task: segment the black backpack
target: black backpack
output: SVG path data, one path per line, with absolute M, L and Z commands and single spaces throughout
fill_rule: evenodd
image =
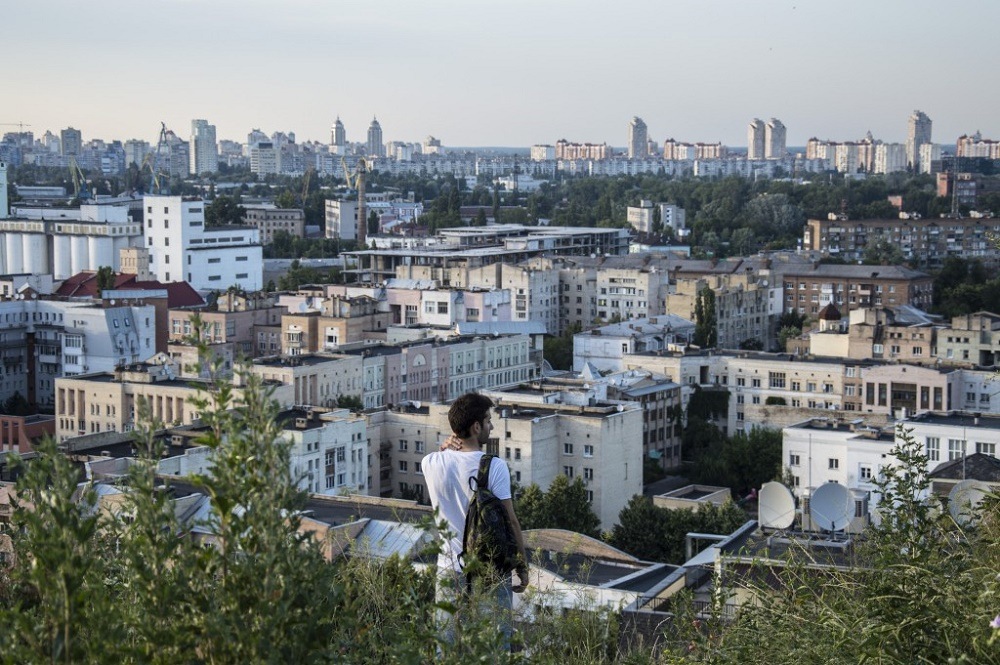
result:
M 515 569 L 519 563 L 519 550 L 504 505 L 488 487 L 489 471 L 494 455 L 484 454 L 479 464 L 478 475 L 469 479 L 469 485 L 473 492 L 468 508 L 463 538 L 463 549 L 459 559 L 464 566 L 470 557 L 490 571 L 501 574 L 505 574 Z

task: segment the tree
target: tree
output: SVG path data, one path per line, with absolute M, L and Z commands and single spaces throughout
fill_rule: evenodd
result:
M 905 258 L 899 246 L 893 243 L 888 238 L 871 238 L 865 248 L 862 255 L 863 263 L 871 265 L 900 265 L 905 262 Z
M 114 288 L 116 279 L 116 275 L 112 266 L 100 266 L 97 271 L 96 276 L 96 281 L 98 297 L 106 290 L 110 290 Z
M 543 344 L 543 358 L 555 369 L 572 369 L 573 361 L 573 336 L 581 331 L 581 325 L 577 322 L 567 327 L 563 334 L 556 337 L 545 337 Z
M 377 235 L 380 231 L 380 215 L 376 210 L 372 210 L 368 216 L 367 225 L 367 235 Z
M 747 515 L 730 500 L 721 506 L 706 504 L 696 509 L 668 509 L 655 506 L 649 497 L 636 494 L 619 514 L 619 519 L 609 535 L 609 543 L 641 559 L 666 563 L 681 563 L 686 559 L 685 544 L 687 534 L 692 532 L 719 534 L 729 534 L 747 521 Z
M 340 408 L 346 408 L 358 412 L 359 412 L 365 409 L 360 397 L 354 395 L 340 394 L 337 399 L 337 406 Z
M 246 214 L 246 210 L 239 204 L 238 200 L 226 195 L 221 195 L 205 207 L 205 222 L 206 226 L 215 226 L 231 224 L 241 224 Z
M 571 482 L 566 476 L 560 474 L 554 478 L 547 491 L 543 491 L 534 483 L 520 491 L 516 501 L 516 512 L 523 529 L 539 529 L 546 528 L 563 529 L 595 537 L 599 534 L 600 520 L 593 511 L 587 498 L 587 489 L 580 477 Z
M 292 192 L 286 190 L 275 196 L 275 207 L 285 209 L 296 208 L 297 204 L 295 196 Z
M 693 339 L 693 343 L 702 348 L 715 348 L 717 341 L 717 329 L 716 298 L 714 292 L 707 286 L 703 286 L 696 295 L 695 312 L 696 325 Z

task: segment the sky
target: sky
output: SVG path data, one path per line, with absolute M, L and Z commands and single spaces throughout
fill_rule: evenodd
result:
M 651 138 L 744 145 L 750 119 L 777 117 L 786 125 L 789 146 L 804 145 L 808 139 L 857 140 L 869 130 L 882 141 L 904 142 L 908 115 L 918 108 L 932 117 L 934 142 L 952 145 L 959 135 L 980 130 L 986 138 L 1000 139 L 1000 57 L 991 30 L 1000 23 L 1000 1 L 982 0 L 948 3 L 937 0 L 536 0 L 92 0 L 2 0 L 0 14 L 0 133 L 16 130 L 20 121 L 37 136 L 73 125 L 85 138 L 156 140 L 161 121 L 187 139 L 193 118 L 203 118 L 216 125 L 218 138 L 245 141 L 250 130 L 295 132 L 297 140 L 330 141 L 330 126 L 339 115 L 351 141 L 363 141 L 371 118 L 378 117 L 385 139 L 417 142 L 432 134 L 446 146 L 523 146 L 560 140 L 624 145 L 631 116 L 644 118 Z

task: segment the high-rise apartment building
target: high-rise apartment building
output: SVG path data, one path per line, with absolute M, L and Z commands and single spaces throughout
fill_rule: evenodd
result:
M 331 151 L 335 154 L 343 155 L 346 154 L 346 132 L 344 126 L 338 115 L 331 129 Z
M 628 158 L 633 159 L 644 158 L 648 156 L 648 136 L 646 123 L 640 118 L 636 116 L 629 122 L 628 129 Z
M 374 118 L 368 129 L 367 138 L 367 153 L 369 157 L 381 157 L 385 156 L 385 149 L 383 143 L 383 135 L 382 130 L 377 118 Z
M 875 161 L 874 172 L 880 174 L 885 174 L 904 171 L 906 170 L 906 148 L 904 144 L 896 143 L 878 143 L 875 147 Z
M 755 118 L 749 123 L 747 136 L 748 146 L 747 158 L 752 160 L 755 159 L 764 159 L 765 155 L 765 137 L 766 127 L 764 122 L 757 118 Z
M 194 119 L 192 123 L 192 130 L 190 144 L 190 164 L 191 172 L 196 175 L 204 173 L 214 173 L 218 171 L 218 148 L 216 138 L 216 127 L 203 119 Z
M 909 168 L 914 171 L 918 171 L 920 167 L 920 146 L 931 143 L 932 121 L 926 114 L 919 110 L 915 110 L 908 120 L 908 130 L 906 144 L 906 155 Z
M 786 142 L 786 129 L 782 122 L 776 118 L 772 117 L 766 124 L 764 130 L 764 159 L 782 159 L 787 155 Z
M 64 156 L 75 155 L 80 155 L 82 152 L 82 132 L 71 127 L 62 130 L 60 134 L 62 153 Z

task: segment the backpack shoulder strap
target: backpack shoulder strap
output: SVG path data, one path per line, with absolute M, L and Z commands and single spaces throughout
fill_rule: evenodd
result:
M 478 470 L 477 483 L 479 487 L 488 489 L 489 485 L 489 474 L 492 461 L 496 456 L 488 453 L 483 455 L 480 461 Z

